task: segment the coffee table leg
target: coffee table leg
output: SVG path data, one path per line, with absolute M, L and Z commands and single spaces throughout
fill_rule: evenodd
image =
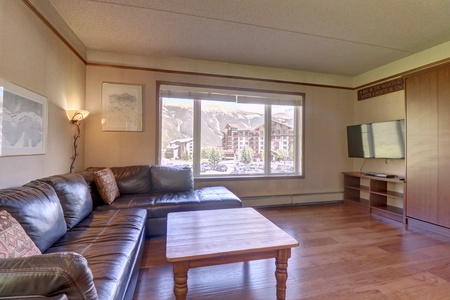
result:
M 276 268 L 275 275 L 277 282 L 277 300 L 284 300 L 286 297 L 286 284 L 288 276 L 287 269 L 288 264 L 288 260 L 291 255 L 291 249 L 289 248 L 290 249 L 285 249 L 279 250 L 276 259 Z
M 174 278 L 174 292 L 176 300 L 185 300 L 187 295 L 188 290 L 187 281 L 188 275 L 187 275 L 189 267 L 188 262 L 175 262 L 174 264 L 173 262 Z

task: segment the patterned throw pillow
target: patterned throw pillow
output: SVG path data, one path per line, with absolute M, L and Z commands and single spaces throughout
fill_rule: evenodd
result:
M 31 239 L 26 233 L 22 227 L 7 211 L 3 210 L 0 213 L 0 259 L 13 258 L 26 257 L 34 255 L 39 255 L 42 253 L 40 251 Z
M 120 194 L 113 172 L 108 168 L 107 168 L 94 172 L 94 179 L 98 190 L 101 197 L 105 203 L 110 204 L 117 198 L 121 195 Z

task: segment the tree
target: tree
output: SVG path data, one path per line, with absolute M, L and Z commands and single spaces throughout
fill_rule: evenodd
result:
M 182 156 L 181 154 L 182 159 L 186 161 L 190 161 L 191 159 L 191 157 L 187 151 L 185 151 L 187 150 L 183 151 Z
M 166 148 L 164 155 L 165 155 L 165 158 L 170 159 L 174 158 L 174 153 L 173 148 Z
M 212 148 L 210 155 L 208 159 L 210 164 L 213 166 L 217 165 L 221 160 L 222 162 L 223 155 L 222 151 L 216 148 Z
M 219 149 L 211 147 L 203 147 L 201 153 L 201 158 L 203 159 L 207 159 L 210 165 L 213 166 L 217 165 L 223 158 L 223 152 Z
M 211 155 L 212 149 L 211 147 L 203 147 L 201 150 L 201 158 L 204 159 L 209 159 L 210 155 Z
M 289 149 L 289 159 L 292 161 L 294 161 L 294 149 L 295 148 L 291 147 Z
M 249 164 L 253 159 L 254 152 L 253 149 L 245 145 L 241 152 L 240 159 L 244 164 Z
M 276 155 L 276 160 L 279 161 L 285 161 L 289 160 L 290 156 L 291 156 L 289 150 L 281 149 L 283 150 L 279 150 Z

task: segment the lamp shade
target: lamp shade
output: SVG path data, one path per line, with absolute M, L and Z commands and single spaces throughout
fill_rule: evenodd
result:
M 88 116 L 89 112 L 90 111 L 84 110 L 67 110 L 66 113 L 67 116 L 70 121 L 79 121 L 83 120 Z

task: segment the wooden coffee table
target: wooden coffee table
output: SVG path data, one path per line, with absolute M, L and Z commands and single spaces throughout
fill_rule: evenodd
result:
M 174 292 L 177 300 L 185 299 L 188 291 L 187 282 L 187 275 L 189 268 L 191 268 L 261 259 L 275 258 L 276 268 L 275 276 L 277 284 L 276 289 L 277 299 L 286 299 L 286 288 L 288 259 L 291 255 L 291 248 L 300 245 L 297 241 L 252 208 L 237 208 L 231 209 L 181 212 L 169 213 L 167 220 L 167 232 L 166 255 L 167 260 L 173 263 L 174 277 Z

